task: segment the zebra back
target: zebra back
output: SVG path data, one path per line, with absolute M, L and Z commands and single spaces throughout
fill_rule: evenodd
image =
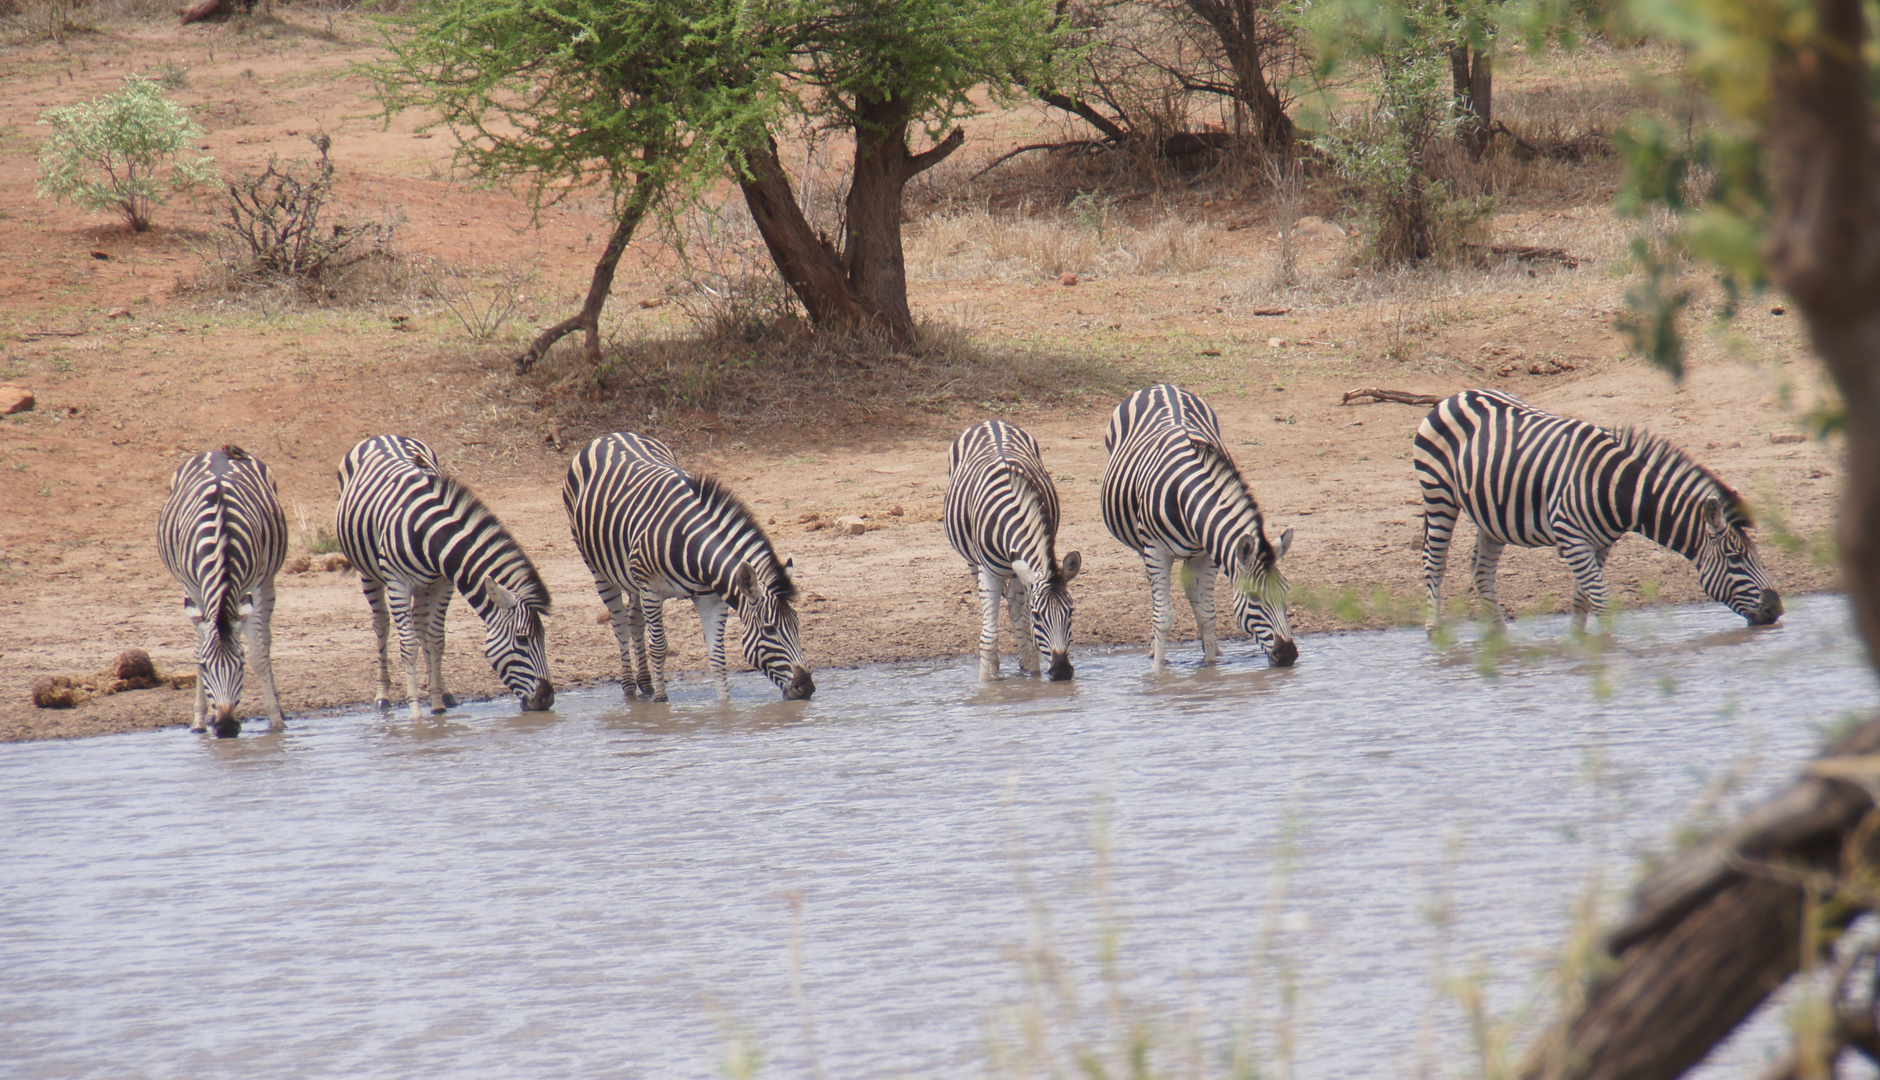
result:
M 715 477 L 687 475 L 665 443 L 646 435 L 617 432 L 595 439 L 572 460 L 562 493 L 574 538 L 589 567 L 620 587 L 641 587 L 649 577 L 663 580 L 692 594 L 709 592 L 729 597 L 738 565 L 750 563 L 759 589 L 771 603 L 787 606 L 797 599 L 794 583 L 757 518 L 742 501 Z
M 340 501 L 336 519 L 341 546 L 362 576 L 419 583 L 447 578 L 487 621 L 501 600 L 486 590 L 486 581 L 498 585 L 535 616 L 550 613 L 553 599 L 530 558 L 493 512 L 467 487 L 443 471 L 432 448 L 418 439 L 388 434 L 363 441 L 349 452 L 339 469 Z
M 1693 560 L 1705 539 L 1700 507 L 1708 499 L 1716 499 L 1724 524 L 1738 532 L 1754 524 L 1741 495 L 1671 442 L 1634 427 L 1612 429 L 1535 409 L 1509 393 L 1470 389 L 1437 404 L 1420 424 L 1415 443 L 1415 464 L 1426 491 L 1463 509 L 1494 539 L 1522 546 L 1551 546 L 1560 541 L 1558 530 L 1565 525 L 1604 547 L 1632 530 Z
M 278 572 L 286 557 L 287 529 L 272 476 L 265 464 L 233 445 L 191 457 L 174 474 L 169 495 L 160 514 L 158 532 L 160 554 L 166 568 L 184 585 L 189 615 L 213 622 L 218 635 L 226 637 L 241 617 L 242 598 Z
M 1129 395 L 1114 411 L 1104 442 L 1110 457 L 1102 484 L 1102 508 L 1106 526 L 1117 539 L 1140 552 L 1157 543 L 1185 557 L 1206 553 L 1223 569 L 1233 567 L 1233 548 L 1241 536 L 1252 536 L 1263 559 L 1271 554 L 1260 507 L 1221 438 L 1218 416 L 1201 398 L 1172 384 L 1158 384 Z
M 945 531 L 954 549 L 971 564 L 990 567 L 1002 576 L 1010 576 L 1013 559 L 1024 558 L 1055 583 L 1064 579 L 1054 544 L 1061 514 L 1058 496 L 1035 439 L 1018 426 L 990 419 L 963 432 L 949 449 L 949 485 L 945 505 Z

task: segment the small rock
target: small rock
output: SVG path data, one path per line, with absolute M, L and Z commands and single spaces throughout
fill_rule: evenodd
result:
M 8 415 L 31 410 L 35 407 L 36 401 L 33 391 L 24 387 L 13 385 L 0 385 L 0 415 Z
M 1503 377 L 1511 376 L 1521 369 L 1515 364 L 1510 363 L 1501 365 L 1497 370 L 1497 375 Z
M 870 530 L 869 523 L 862 516 L 842 516 L 837 519 L 837 524 L 840 529 L 852 535 L 862 535 Z
M 899 517 L 905 515 L 905 510 L 902 505 L 897 504 L 888 510 L 889 515 Z
M 193 689 L 197 686 L 198 677 L 196 671 L 187 673 L 174 673 L 168 676 L 165 681 L 175 690 Z
M 102 261 L 108 260 L 112 257 L 108 252 L 100 250 L 91 250 L 90 255 L 93 259 Z
M 283 569 L 287 574 L 306 574 L 311 568 L 311 559 L 306 556 L 297 556 L 285 562 Z
M 111 310 L 106 316 L 107 319 L 125 318 L 128 319 L 133 316 L 129 308 L 121 307 Z
M 607 609 L 603 608 L 598 614 L 595 621 L 597 625 L 605 625 L 610 623 L 612 618 L 611 614 Z
M 1307 236 L 1331 236 L 1342 237 L 1346 235 L 1346 230 L 1334 223 L 1324 221 L 1320 216 L 1309 215 L 1300 218 L 1293 225 L 1293 232 Z
M 661 298 L 643 298 L 638 301 L 639 308 L 650 309 L 660 307 L 666 303 L 665 299 Z
M 1770 440 L 1771 444 L 1792 444 L 1805 442 L 1808 436 L 1798 433 L 1779 433 L 1771 435 Z
M 133 681 L 147 680 L 154 685 L 158 678 L 154 664 L 146 650 L 132 648 L 122 652 L 109 671 L 113 678 L 120 680 Z
M 33 682 L 32 699 L 35 706 L 41 708 L 71 708 L 89 701 L 92 696 L 91 692 L 68 676 L 43 676 Z
M 1770 314 L 1777 316 L 1781 316 L 1786 314 L 1786 308 L 1779 306 L 1770 308 Z
M 1285 344 L 1284 339 L 1276 337 L 1271 337 L 1267 339 L 1268 348 L 1280 348 Z
M 351 564 L 344 554 L 333 553 L 325 556 L 322 562 L 322 569 L 329 572 L 344 571 L 351 569 Z
M 1069 272 L 1065 272 L 1059 276 L 1058 283 L 1062 286 L 1074 286 L 1079 284 L 1079 279 L 1076 274 Z

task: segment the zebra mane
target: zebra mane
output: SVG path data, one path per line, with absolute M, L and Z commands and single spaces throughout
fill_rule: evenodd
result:
M 1608 432 L 1627 454 L 1638 457 L 1646 467 L 1660 466 L 1674 472 L 1695 473 L 1714 489 L 1727 524 L 1739 528 L 1754 527 L 1753 518 L 1739 493 L 1705 467 L 1694 460 L 1680 447 L 1643 429 L 1628 425 Z
M 1040 519 L 1040 526 L 1046 525 L 1043 519 L 1048 500 L 1040 479 L 1030 467 L 1007 459 L 1005 463 L 1005 471 L 1014 479 L 1016 488 L 1021 488 L 1030 494 L 1026 506 L 1026 513 L 1036 513 Z M 1055 547 L 1055 528 L 1040 528 L 1044 535 L 1049 577 L 1053 583 L 1061 583 L 1062 576 Z
M 1190 445 L 1203 460 L 1211 477 L 1218 479 L 1230 477 L 1252 504 L 1257 515 L 1259 511 L 1258 503 L 1244 477 L 1226 449 L 1211 439 L 1190 434 Z
M 446 473 L 433 462 L 421 462 L 414 458 L 414 462 L 432 475 L 441 486 L 448 500 L 464 509 L 463 520 L 467 522 L 486 520 L 509 541 L 509 551 L 491 564 L 491 571 L 500 571 L 502 575 L 492 574 L 500 584 L 518 597 L 538 604 L 542 612 L 550 612 L 552 605 L 552 597 L 531 559 L 502 522 L 470 488 Z
M 711 475 L 692 476 L 688 474 L 684 479 L 708 510 L 731 518 L 761 538 L 763 550 L 769 554 L 774 573 L 769 583 L 770 591 L 776 600 L 786 603 L 794 603 L 797 598 L 797 589 L 791 576 L 776 553 L 768 536 L 749 507 L 716 477 Z

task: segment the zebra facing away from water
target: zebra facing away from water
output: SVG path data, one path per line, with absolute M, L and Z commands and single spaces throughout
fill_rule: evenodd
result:
M 1286 613 L 1287 585 L 1277 565 L 1291 545 L 1292 529 L 1285 530 L 1275 545 L 1266 537 L 1262 512 L 1224 445 L 1217 416 L 1201 398 L 1172 385 L 1160 384 L 1135 392 L 1117 406 L 1104 439 L 1109 458 L 1101 487 L 1102 518 L 1112 535 L 1142 556 L 1152 593 L 1155 667 L 1164 667 L 1173 620 L 1171 582 L 1174 560 L 1184 559 L 1183 586 L 1202 637 L 1205 663 L 1213 663 L 1219 653 L 1214 618 L 1214 581 L 1217 568 L 1227 571 L 1233 588 L 1233 608 L 1237 624 L 1257 641 L 1275 666 L 1291 666 L 1298 656 Z
M 1556 547 L 1573 573 L 1573 627 L 1583 631 L 1589 611 L 1598 611 L 1609 632 L 1613 623 L 1602 566 L 1613 543 L 1633 531 L 1692 560 L 1706 594 L 1758 627 L 1775 622 L 1784 610 L 1746 531 L 1753 523 L 1738 494 L 1672 444 L 1637 429 L 1608 430 L 1584 421 L 1551 415 L 1500 391 L 1468 390 L 1437 404 L 1422 422 L 1415 439 L 1414 459 L 1424 501 L 1424 563 L 1431 630 L 1441 621 L 1440 588 L 1457 516 L 1465 511 L 1477 526 L 1473 581 L 1495 629 L 1506 626 L 1495 589 L 1498 561 L 1506 545 Z
M 1073 608 L 1067 586 L 1080 570 L 1081 554 L 1071 551 L 1060 561 L 1054 551 L 1060 509 L 1057 494 L 1034 439 L 1020 427 L 989 419 L 961 434 L 949 449 L 949 487 L 945 503 L 945 532 L 954 549 L 966 560 L 978 586 L 983 619 L 980 640 L 980 678 L 989 681 L 999 675 L 998 620 L 1002 595 L 1009 603 L 1010 617 L 1019 646 L 1021 670 L 1038 674 L 1042 656 L 1049 656 L 1049 679 L 1070 680 L 1074 670 L 1068 655 Z
M 658 702 L 669 698 L 664 670 L 667 649 L 662 606 L 668 598 L 691 598 L 698 612 L 719 700 L 730 698 L 723 641 L 727 611 L 734 608 L 743 626 L 743 657 L 781 689 L 785 700 L 809 699 L 816 688 L 799 646 L 790 561 L 780 559 L 751 511 L 715 478 L 688 476 L 665 443 L 636 433 L 615 433 L 595 439 L 571 461 L 562 492 L 575 542 L 592 573 L 621 648 L 626 696 L 639 692 Z
M 391 690 L 387 654 L 389 630 L 395 624 L 406 671 L 407 696 L 413 720 L 422 718 L 417 668 L 420 651 L 426 663 L 432 713 L 442 713 L 457 702 L 445 687 L 442 666 L 447 611 L 455 588 L 475 609 L 487 628 L 485 651 L 497 676 L 527 711 L 547 710 L 555 700 L 545 653 L 543 616 L 550 612 L 550 595 L 529 558 L 490 510 L 468 489 L 444 473 L 430 447 L 417 439 L 388 435 L 369 439 L 352 448 L 340 466 L 336 529 L 341 548 L 358 572 L 373 615 L 379 646 L 379 706 L 389 707 Z
M 272 476 L 264 463 L 232 445 L 192 457 L 178 467 L 158 523 L 159 550 L 164 565 L 185 588 L 185 610 L 196 629 L 198 674 L 193 731 L 205 731 L 209 705 L 215 706 L 214 733 L 223 738 L 238 736 L 242 722 L 236 712 L 243 690 L 245 636 L 248 657 L 261 681 L 265 704 L 272 724 L 284 723 L 271 663 L 271 616 L 275 601 L 274 580 L 286 557 L 287 529 Z

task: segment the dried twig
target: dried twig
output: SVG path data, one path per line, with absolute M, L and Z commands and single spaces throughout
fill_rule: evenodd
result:
M 1368 397 L 1377 402 L 1393 402 L 1412 405 L 1435 405 L 1444 399 L 1436 395 L 1422 394 L 1376 388 L 1359 388 L 1344 393 L 1340 405 L 1352 404 L 1354 400 Z
M 1049 150 L 1053 151 L 1077 148 L 1088 150 L 1107 148 L 1108 144 L 1100 140 L 1085 139 L 1051 143 L 1035 143 L 1019 147 L 997 158 L 972 176 L 969 180 L 976 180 L 1000 165 L 1013 158 L 1022 154 L 1039 150 Z

